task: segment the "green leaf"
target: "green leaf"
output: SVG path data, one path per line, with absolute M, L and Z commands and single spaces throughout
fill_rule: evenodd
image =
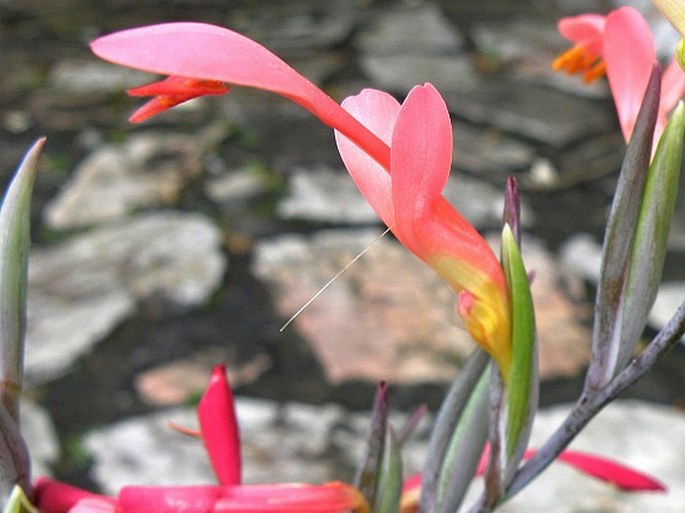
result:
M 595 305 L 592 347 L 592 357 L 586 378 L 585 391 L 598 390 L 611 379 L 615 372 L 619 348 L 619 342 L 617 330 L 618 316 L 621 309 L 629 259 L 651 154 L 653 135 L 657 117 L 661 87 L 661 75 L 657 66 L 652 72 L 626 153 L 622 166 L 605 233 L 600 277 Z
M 636 228 L 625 291 L 625 297 L 621 320 L 620 343 L 616 372 L 622 370 L 632 357 L 637 344 L 646 324 L 648 315 L 654 302 L 661 279 L 667 248 L 667 241 L 674 214 L 682 165 L 683 146 L 685 135 L 685 116 L 682 102 L 675 110 L 660 139 L 647 178 Z
M 3 405 L 16 422 L 18 418 L 18 401 L 21 389 L 23 376 L 23 357 L 26 322 L 26 298 L 28 259 L 28 251 L 30 243 L 30 202 L 39 156 L 45 142 L 44 138 L 38 140 L 26 154 L 6 192 L 0 211 L 0 380 L 2 384 L 0 395 Z
M 397 513 L 401 499 L 403 480 L 403 468 L 401 454 L 401 445 L 397 440 L 391 427 L 389 425 L 386 432 L 385 441 L 383 445 L 383 455 L 379 471 L 373 509 L 373 513 Z
M 505 476 L 505 485 L 520 461 L 527 446 L 533 421 L 537 408 L 539 386 L 535 322 L 534 310 L 528 277 L 517 243 L 509 226 L 505 225 L 502 238 L 502 250 L 503 266 L 509 289 L 512 312 L 512 360 L 508 377 L 505 381 L 507 411 L 505 432 L 506 436 L 505 456 L 507 462 Z
M 489 378 L 482 378 L 490 360 L 487 354 L 478 347 L 469 359 L 443 400 L 435 421 L 422 471 L 421 500 L 421 512 L 436 512 L 438 502 L 445 508 L 452 505 L 455 512 L 462 499 L 453 504 L 454 498 L 450 499 L 438 495 L 438 483 L 448 481 L 468 484 L 471 480 L 483 449 L 487 432 L 487 412 L 474 416 L 475 408 L 469 405 L 474 401 L 474 395 L 478 397 L 485 396 L 483 400 L 487 401 L 487 394 L 476 390 L 479 383 Z M 481 439 L 471 440 L 465 433 L 469 429 L 461 426 L 472 423 L 484 426 L 478 433 Z M 458 448 L 456 432 L 462 432 L 464 448 Z M 448 452 L 460 449 L 461 453 L 458 457 Z M 452 473 L 453 477 L 447 478 L 446 473 Z

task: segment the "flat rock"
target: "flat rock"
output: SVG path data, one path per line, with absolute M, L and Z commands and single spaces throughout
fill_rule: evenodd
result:
M 36 403 L 23 399 L 20 406 L 20 423 L 22 432 L 31 456 L 31 474 L 34 479 L 40 476 L 52 475 L 51 467 L 57 460 L 60 454 L 59 440 L 54 426 L 49 414 L 43 407 Z
M 50 71 L 48 77 L 48 84 L 55 89 L 71 93 L 120 93 L 125 90 L 152 81 L 152 76 L 147 73 L 89 58 L 87 59 L 66 59 L 57 61 Z
M 355 42 L 361 54 L 360 64 L 365 73 L 380 87 L 405 94 L 412 86 L 429 81 L 442 90 L 453 90 L 467 86 L 472 87 L 476 81 L 469 58 L 460 54 L 463 44 L 462 36 L 452 27 L 435 4 L 420 3 L 405 8 L 383 11 L 360 34 Z
M 123 320 L 133 314 L 138 304 L 154 302 L 158 308 L 188 309 L 203 304 L 220 283 L 227 264 L 221 249 L 220 231 L 202 215 L 173 212 L 159 212 L 139 216 L 130 220 L 94 229 L 53 247 L 33 251 L 30 256 L 26 366 L 26 380 L 33 384 L 54 378 L 65 372 L 77 357 L 87 351 Z
M 453 93 L 448 90 L 444 91 L 449 108 L 454 113 L 474 123 L 494 126 L 506 132 L 526 137 L 538 142 L 558 148 L 562 148 L 579 139 L 613 130 L 615 126 L 615 121 L 609 109 L 598 108 L 594 102 L 566 94 L 553 89 L 513 79 L 504 81 L 489 79 L 481 80 L 476 88 Z
M 560 250 L 560 260 L 566 268 L 578 276 L 594 284 L 598 284 L 601 270 L 602 250 L 602 246 L 591 234 L 581 233 L 571 237 L 564 242 Z
M 313 168 L 296 168 L 289 179 L 289 187 L 290 191 L 287 197 L 277 205 L 277 214 L 284 219 L 291 219 L 304 220 L 315 222 L 332 223 L 366 224 L 379 222 L 378 216 L 362 196 L 347 173 L 333 170 L 325 166 L 317 166 Z
M 123 218 L 128 214 L 144 207 L 171 205 L 178 200 L 181 190 L 193 179 L 197 178 L 202 170 L 202 155 L 212 141 L 216 141 L 221 135 L 211 128 L 197 137 L 180 134 L 149 133 L 133 135 L 122 145 L 105 145 L 85 158 L 74 171 L 74 175 L 55 198 L 46 206 L 44 217 L 48 226 L 60 230 L 82 227 Z
M 453 294 L 430 269 L 389 237 L 385 237 L 374 244 L 370 250 L 341 276 L 312 304 L 300 314 L 289 329 L 296 329 L 309 343 L 320 360 L 330 382 L 335 383 L 355 379 L 409 383 L 451 380 L 459 367 L 474 346 L 455 315 Z M 278 315 L 289 318 L 333 276 L 378 237 L 381 231 L 330 230 L 311 236 L 287 235 L 260 242 L 255 247 L 253 269 L 254 274 L 269 286 Z
M 654 329 L 659 330 L 664 327 L 685 299 L 685 282 L 680 281 L 662 283 L 659 288 L 656 299 L 649 316 L 648 322 Z

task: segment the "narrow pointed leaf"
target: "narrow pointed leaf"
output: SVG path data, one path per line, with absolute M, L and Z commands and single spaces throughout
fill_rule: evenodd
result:
M 506 384 L 507 415 L 506 420 L 506 445 L 505 452 L 506 458 L 505 485 L 517 467 L 527 446 L 534 417 L 537 409 L 539 384 L 534 310 L 528 277 L 518 246 L 508 225 L 504 227 L 502 243 L 503 265 L 509 288 L 512 308 L 512 359 L 511 368 Z
M 616 372 L 620 371 L 631 359 L 645 325 L 660 283 L 666 253 L 668 236 L 675 209 L 682 163 L 683 146 L 685 134 L 685 115 L 682 103 L 673 114 L 660 140 L 648 174 L 636 229 L 634 244 L 629 266 L 621 328 L 620 344 Z
M 585 392 L 598 389 L 608 382 L 615 372 L 619 341 L 617 337 L 616 328 L 619 319 L 628 263 L 652 148 L 652 138 L 659 108 L 660 82 L 660 72 L 656 66 L 652 73 L 623 163 L 605 234 L 601 271 L 595 306 L 595 320 L 593 329 L 592 358 L 587 374 Z
M 383 450 L 383 454 L 378 476 L 374 500 L 374 506 L 372 511 L 375 513 L 396 513 L 399 508 L 403 484 L 403 468 L 401 454 L 400 450 L 401 446 L 398 442 L 391 427 L 388 425 Z
M 370 433 L 367 442 L 365 454 L 357 470 L 353 484 L 362 494 L 370 505 L 375 503 L 375 492 L 377 488 L 377 481 L 384 451 L 384 447 L 388 423 L 388 390 L 387 383 L 381 382 L 377 389 L 373 407 Z
M 451 387 L 442 403 L 436 419 L 430 439 L 422 472 L 421 502 L 421 511 L 428 512 L 434 512 L 437 499 L 438 480 L 443 466 L 443 462 L 449 445 L 475 387 L 479 381 L 489 361 L 488 355 L 482 349 L 476 349 Z
M 481 455 L 487 439 L 488 427 L 488 388 L 491 373 L 499 373 L 490 364 L 474 387 L 457 425 L 452 435 L 443 460 L 439 477 L 435 512 L 450 513 L 457 511 L 476 472 Z
M 18 400 L 21 389 L 23 376 L 23 357 L 26 322 L 26 298 L 28 259 L 28 251 L 30 243 L 30 201 L 39 157 L 45 142 L 43 138 L 35 142 L 22 161 L 5 195 L 0 213 L 0 382 L 3 386 L 0 390 L 2 402 L 9 413 L 17 422 L 18 416 Z

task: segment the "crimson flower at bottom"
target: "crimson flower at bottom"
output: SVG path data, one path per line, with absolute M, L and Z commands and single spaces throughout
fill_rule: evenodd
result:
M 98 495 L 76 487 L 47 478 L 40 478 L 34 486 L 35 504 L 42 513 L 282 513 L 343 513 L 351 510 L 358 513 L 369 513 L 369 506 L 359 491 L 350 485 L 339 482 L 332 482 L 321 485 L 294 483 L 249 485 L 241 484 L 241 458 L 239 440 L 239 430 L 236 418 L 233 395 L 227 382 L 224 365 L 214 367 L 208 387 L 198 406 L 200 431 L 219 485 L 181 486 L 127 486 L 122 488 L 116 497 Z

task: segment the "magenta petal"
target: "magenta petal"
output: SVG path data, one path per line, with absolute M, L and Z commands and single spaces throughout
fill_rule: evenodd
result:
M 87 499 L 84 499 L 78 502 L 74 507 L 69 510 L 69 513 L 118 513 L 118 507 L 115 502 L 100 498 L 91 498 Z
M 128 486 L 121 489 L 119 495 L 119 509 L 121 513 L 211 513 L 221 493 L 221 488 L 217 486 L 192 486 L 178 487 Z
M 385 169 L 355 144 L 343 135 L 336 131 L 335 135 L 339 153 L 349 173 L 362 194 L 386 225 L 393 230 L 395 223 L 394 209 L 392 205 L 391 190 L 391 179 L 389 171 Z M 395 98 L 384 92 L 371 89 L 366 89 L 357 95 L 345 99 L 342 104 L 343 108 L 351 114 L 385 143 L 389 146 L 400 105 Z
M 638 11 L 629 7 L 623 7 L 608 14 L 605 28 L 604 57 L 606 64 L 607 76 L 614 100 L 623 134 L 626 140 L 630 138 L 652 69 L 656 61 L 656 50 L 649 25 Z
M 416 242 L 421 237 L 419 232 L 427 228 L 425 222 L 436 202 L 442 199 L 441 193 L 449 176 L 452 157 L 452 129 L 449 115 L 446 105 L 439 92 L 429 83 L 412 89 L 401 107 L 393 135 L 391 153 L 392 194 L 397 226 L 396 234 L 401 241 L 416 253 Z
M 628 491 L 665 491 L 666 489 L 664 485 L 653 477 L 606 458 L 577 451 L 568 450 L 563 452 L 559 455 L 558 460 L 570 465 L 579 470 L 589 475 L 606 482 L 611 483 L 623 490 Z
M 208 387 L 198 405 L 198 414 L 201 433 L 213 468 L 219 482 L 224 485 L 240 484 L 241 478 L 241 459 L 239 429 L 235 412 L 234 398 L 227 380 L 224 365 L 218 365 L 213 370 Z
M 94 494 L 85 490 L 45 477 L 41 477 L 34 483 L 34 500 L 35 504 L 42 513 L 66 513 L 77 504 L 81 501 L 88 499 L 94 499 L 113 502 L 114 499 Z

